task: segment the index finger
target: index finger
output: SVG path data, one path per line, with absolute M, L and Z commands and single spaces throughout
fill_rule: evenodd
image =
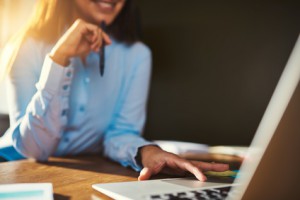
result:
M 92 42 L 95 42 L 99 36 L 101 35 L 102 40 L 104 40 L 105 45 L 111 44 L 111 40 L 109 36 L 101 29 L 95 25 L 94 24 L 90 24 L 86 23 L 85 26 L 87 31 L 92 33 L 93 34 L 92 38 Z M 99 35 L 98 32 L 100 29 L 101 34 Z
M 179 168 L 185 171 L 189 171 L 190 173 L 194 174 L 196 178 L 200 181 L 206 181 L 207 178 L 206 177 L 200 170 L 199 168 L 194 165 L 190 162 L 186 160 L 181 159 L 178 159 L 174 160 L 174 161 L 178 168 Z
M 105 43 L 105 45 L 108 45 L 112 43 L 110 37 L 102 30 L 101 34 L 103 39 Z
M 212 163 L 197 161 L 190 161 L 194 164 L 193 165 L 199 168 L 204 171 L 219 171 L 219 172 L 228 170 L 229 169 L 229 165 L 227 164 L 216 163 Z

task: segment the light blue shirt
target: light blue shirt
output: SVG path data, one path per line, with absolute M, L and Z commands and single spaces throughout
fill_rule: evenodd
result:
M 129 46 L 113 40 L 112 44 L 106 47 L 104 76 L 100 77 L 99 66 L 99 54 L 92 52 L 88 56 L 84 65 L 80 58 L 72 58 L 69 67 L 63 67 L 53 62 L 48 54 L 53 46 L 31 39 L 27 39 L 20 49 L 8 80 L 8 89 L 10 117 L 10 128 L 5 134 L 11 135 L 13 145 L 19 153 L 29 158 L 34 158 L 38 160 L 46 160 L 50 156 L 75 155 L 85 153 L 101 153 L 115 161 L 119 162 L 124 166 L 130 166 L 136 170 L 141 170 L 135 159 L 139 147 L 152 144 L 141 137 L 145 121 L 147 99 L 151 70 L 151 51 L 141 41 Z

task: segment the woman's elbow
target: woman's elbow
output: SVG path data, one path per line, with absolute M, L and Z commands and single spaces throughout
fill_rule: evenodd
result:
M 23 139 L 17 136 L 19 135 L 14 134 L 13 141 L 13 145 L 16 150 L 22 155 L 27 158 L 31 158 L 36 160 L 39 161 L 47 161 L 50 155 L 50 153 L 43 149 L 33 142 L 26 142 L 22 140 Z

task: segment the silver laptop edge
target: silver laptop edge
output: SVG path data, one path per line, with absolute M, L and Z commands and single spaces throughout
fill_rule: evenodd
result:
M 240 171 L 239 178 L 235 179 L 235 183 L 244 183 L 238 187 L 233 188 L 233 193 L 238 194 L 233 199 L 241 199 L 248 185 L 252 178 L 257 167 L 260 162 L 263 155 L 283 115 L 294 92 L 299 82 L 300 78 L 300 36 L 299 36 L 292 52 L 287 63 L 274 92 L 265 112 L 256 132 L 246 157 L 252 159 L 246 159 L 242 165 Z

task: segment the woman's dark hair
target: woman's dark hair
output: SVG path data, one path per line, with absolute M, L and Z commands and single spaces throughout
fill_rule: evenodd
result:
M 121 42 L 124 42 L 128 44 L 131 44 L 141 39 L 140 37 L 141 33 L 140 28 L 140 21 L 139 14 L 137 6 L 135 2 L 135 0 L 126 0 L 126 2 L 122 10 L 114 21 L 108 28 L 108 33 L 112 35 L 115 39 Z

